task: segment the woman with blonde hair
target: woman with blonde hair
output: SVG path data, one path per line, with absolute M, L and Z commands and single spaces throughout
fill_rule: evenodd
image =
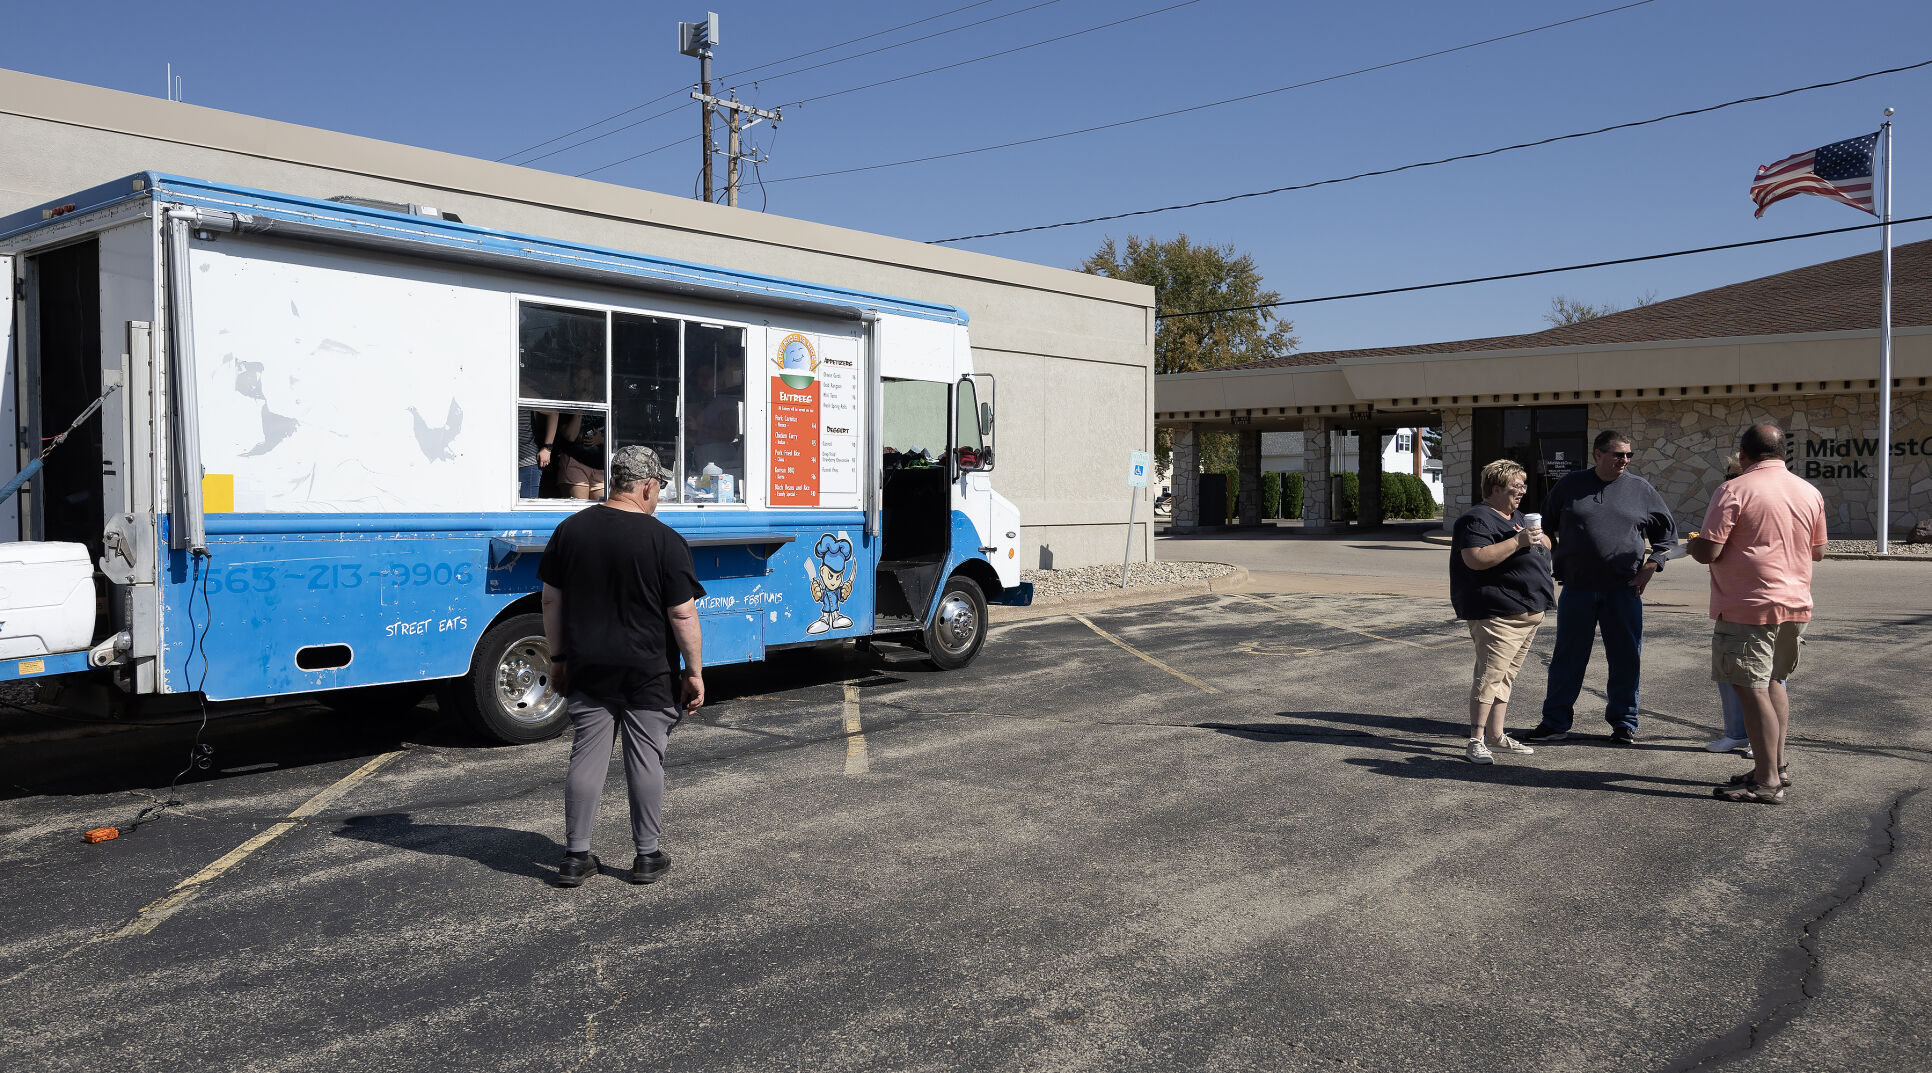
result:
M 1477 653 L 1469 702 L 1469 727 L 1465 756 L 1471 763 L 1492 764 L 1493 750 L 1523 755 L 1534 751 L 1506 734 L 1505 717 L 1512 686 L 1545 613 L 1556 607 L 1547 538 L 1540 527 L 1540 517 L 1526 518 L 1517 508 L 1528 487 L 1526 471 L 1507 458 L 1487 464 L 1481 472 L 1482 502 L 1463 514 L 1454 524 L 1450 568 L 1451 599 L 1457 618 L 1466 620 Z

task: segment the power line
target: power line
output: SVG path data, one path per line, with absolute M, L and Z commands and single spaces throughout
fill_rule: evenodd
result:
M 596 127 L 687 91 L 688 86 L 670 91 L 649 100 L 565 133 L 494 159 L 498 162 L 506 162 L 511 158 Z M 664 112 L 596 136 L 590 139 L 546 153 L 518 165 L 525 166 L 533 162 L 599 139 L 670 113 Z
M 867 51 L 756 79 L 730 87 L 735 90 L 747 84 L 760 84 L 853 60 L 877 55 L 884 52 L 933 39 L 998 21 L 1041 8 L 1062 2 L 1062 0 L 1043 0 L 1037 3 L 995 16 Z M 737 78 L 743 72 L 728 77 Z
M 1294 84 L 1140 117 L 987 146 L 896 161 L 773 179 L 772 183 L 805 180 L 916 164 L 1010 148 L 1142 123 L 1241 102 L 1348 78 L 1471 49 L 1647 5 L 1656 0 L 1636 0 L 1629 3 L 1544 25 Z
M 758 70 L 829 51 L 833 49 L 860 42 L 932 21 L 993 2 L 993 0 L 978 0 L 976 2 L 946 11 L 855 38 L 765 63 L 752 67 L 742 69 L 720 77 L 724 79 L 735 79 Z M 979 25 L 983 23 L 972 23 L 933 35 L 926 38 L 918 38 L 907 42 L 903 42 L 858 55 L 870 55 L 916 41 L 929 39 L 929 37 L 938 36 Z M 752 81 L 766 81 L 797 72 L 793 71 Z M 1032 9 L 1030 6 L 1008 14 L 1015 14 Z M 1061 0 L 1047 0 L 1047 3 L 1057 3 Z M 1043 3 L 1032 5 L 1036 7 L 1047 5 Z M 1003 15 L 995 18 L 1005 18 L 1009 16 Z M 994 18 L 985 21 L 996 21 Z M 741 87 L 733 86 L 734 90 Z M 841 60 L 829 62 L 844 62 Z
M 1529 277 L 1658 260 L 1704 253 L 1744 248 L 1865 230 L 1886 226 L 1884 221 L 1777 237 L 1557 267 L 1545 268 L 1432 283 L 1224 308 L 1157 314 L 1157 319 L 1248 311 L 1402 293 Z M 1932 221 L 1932 214 L 1890 221 L 1895 225 Z
M 910 22 L 737 71 L 723 77 L 736 78 L 754 71 L 814 55 L 928 22 L 993 2 L 993 0 L 976 0 L 976 2 Z M 586 131 L 682 93 L 689 89 L 688 84 L 609 116 L 495 159 L 501 162 Z M 521 163 L 526 165 L 583 144 L 600 139 L 671 113 L 664 112 L 543 155 Z
M 1333 178 L 1147 209 L 1136 210 L 1063 222 L 934 240 L 930 244 L 943 244 L 1067 227 L 1161 213 L 1307 189 L 1488 156 L 1663 122 L 1810 91 L 1843 85 L 1885 75 L 1900 73 L 1932 65 L 1932 60 L 1920 62 L 1772 93 L 1757 95 L 1637 121 L 1628 122 L 1480 151 Z M 787 181 L 775 178 L 772 183 Z
M 585 177 L 610 168 L 639 159 L 643 157 L 699 139 L 702 135 L 691 135 L 660 145 L 656 147 L 586 171 L 575 173 L 575 177 Z
M 967 65 L 1029 49 L 1069 39 L 1100 30 L 1109 28 L 1201 2 L 1203 0 L 1182 0 L 1182 2 L 1151 11 L 1065 34 L 1058 37 L 1049 38 L 1013 48 L 977 57 L 938 67 L 912 73 L 863 85 L 836 91 L 778 106 L 778 109 L 788 108 L 844 94 L 856 92 L 881 86 Z M 576 173 L 580 177 L 604 170 L 674 146 L 690 139 L 683 139 L 642 153 L 633 155 L 593 169 L 589 171 Z M 635 126 L 658 116 L 653 116 L 607 133 L 615 133 L 619 130 L 628 129 L 629 126 Z M 607 135 L 599 135 L 576 144 L 585 144 L 590 141 L 594 141 Z M 767 184 L 786 181 L 787 180 L 763 180 Z M 1656 0 L 1639 0 L 1640 3 L 1650 3 Z M 1048 2 L 1059 2 L 1059 0 L 1048 0 Z M 1046 4 L 1036 4 L 1035 8 Z M 1032 10 L 1028 8 L 1020 11 Z M 560 152 L 564 150 L 557 150 L 553 152 Z M 541 156 L 533 159 L 542 159 Z M 990 19 L 982 21 L 995 21 Z M 928 36 L 940 36 L 936 34 Z M 565 148 L 573 148 L 573 145 Z M 977 23 L 969 25 L 980 25 Z M 1020 12 L 1011 12 L 1015 14 Z M 1007 16 L 998 16 L 1002 18 Z
M 685 102 L 673 107 L 613 129 L 527 159 L 519 162 L 517 166 L 528 166 L 536 162 L 603 139 L 660 118 L 679 113 L 686 109 Z M 648 103 L 654 103 L 674 94 L 667 94 Z M 673 93 L 686 91 L 682 89 Z M 590 129 L 586 127 L 578 130 Z
M 788 103 L 779 107 L 789 108 L 851 93 L 859 92 L 1008 55 L 1058 42 L 1192 5 L 1202 0 L 1183 0 L 1168 6 L 1084 29 L 972 58 L 858 86 L 830 92 Z M 1656 0 L 1638 0 L 1640 4 Z M 773 182 L 785 180 L 767 180 Z

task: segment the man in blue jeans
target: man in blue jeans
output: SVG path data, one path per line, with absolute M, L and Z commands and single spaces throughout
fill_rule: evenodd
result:
M 1647 480 L 1628 471 L 1633 454 L 1629 437 L 1607 429 L 1594 440 L 1595 467 L 1561 477 L 1544 505 L 1544 531 L 1556 538 L 1553 568 L 1562 587 L 1557 602 L 1557 627 L 1541 721 L 1535 729 L 1519 736 L 1525 742 L 1556 742 L 1569 737 L 1594 635 L 1601 632 L 1608 668 L 1608 701 L 1605 712 L 1615 745 L 1636 743 L 1643 622 L 1642 593 L 1653 575 L 1662 569 L 1661 553 L 1676 543 L 1675 521 L 1658 492 Z

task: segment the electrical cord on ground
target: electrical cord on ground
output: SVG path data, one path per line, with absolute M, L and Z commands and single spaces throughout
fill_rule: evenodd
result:
M 1008 230 L 930 240 L 929 244 L 943 244 L 1026 233 L 1162 213 L 1314 188 L 1478 158 L 1649 125 L 1758 102 L 1932 66 L 1929 60 L 1771 93 L 1752 96 L 1650 118 L 1479 151 L 1333 178 L 1183 203 Z M 775 183 L 947 158 L 1066 136 L 1054 135 L 1041 138 L 888 164 L 770 180 Z
M 1471 49 L 1595 18 L 1651 3 L 1656 0 L 1636 0 L 1621 6 L 1605 9 L 1572 18 L 1417 55 L 1289 85 L 1139 117 L 1003 143 L 903 160 L 774 179 L 774 183 L 804 180 L 930 162 L 1054 140 L 1142 123 L 1241 102 L 1348 78 Z
M 1752 247 L 1866 230 L 1886 226 L 1885 221 L 1790 235 L 1564 266 L 1528 270 L 1455 280 L 1301 299 L 1294 299 L 1232 307 L 1156 314 L 1157 320 L 1181 317 L 1248 311 L 1402 293 L 1529 277 L 1658 260 L 1704 253 Z M 1932 220 L 1932 214 L 1891 220 L 1892 225 L 1910 224 Z
M 205 770 L 212 765 L 213 748 L 202 742 L 209 718 L 205 689 L 209 663 L 204 645 L 212 626 L 212 609 L 207 590 L 207 565 L 213 556 L 204 550 L 189 553 L 194 562 L 193 576 L 195 589 L 187 601 L 190 641 L 183 662 L 183 679 L 187 679 L 196 654 L 200 654 L 201 670 L 195 687 L 199 698 L 200 720 L 184 767 L 171 781 L 166 797 L 161 801 L 143 808 L 126 827 L 130 834 L 150 818 L 185 804 L 177 796 L 178 780 L 195 770 Z M 195 597 L 198 593 L 203 606 L 203 621 L 198 623 L 194 611 Z

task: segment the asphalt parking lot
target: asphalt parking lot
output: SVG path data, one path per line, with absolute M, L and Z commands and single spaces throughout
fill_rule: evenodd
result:
M 1745 763 L 1702 750 L 1717 724 L 1716 698 L 1703 672 L 1708 623 L 1695 608 L 1653 610 L 1648 626 L 1642 746 L 1611 747 L 1595 714 L 1580 708 L 1582 738 L 1479 769 L 1460 760 L 1469 644 L 1443 599 L 1364 581 L 1357 592 L 1231 591 L 1006 621 L 971 668 L 942 675 L 892 649 L 819 653 L 713 674 L 717 702 L 673 735 L 665 832 L 675 868 L 655 886 L 631 887 L 620 770 L 614 769 L 597 837 L 607 872 L 568 892 L 548 885 L 560 845 L 564 741 L 514 749 L 477 747 L 429 708 L 344 718 L 308 708 L 216 724 L 214 764 L 179 787 L 182 802 L 111 843 L 83 844 L 82 829 L 130 820 L 164 794 L 193 727 L 18 742 L 5 749 L 0 834 L 8 923 L 0 943 L 0 1053 L 17 1069 L 1011 1069 L 1917 1069 L 1932 1055 L 1932 908 L 1927 905 L 1925 667 L 1932 665 L 1925 569 L 1879 563 L 1894 600 L 1822 612 L 1794 690 L 1793 798 L 1782 808 L 1714 802 L 1708 788 Z M 1516 694 L 1525 715 L 1541 700 L 1546 629 Z

